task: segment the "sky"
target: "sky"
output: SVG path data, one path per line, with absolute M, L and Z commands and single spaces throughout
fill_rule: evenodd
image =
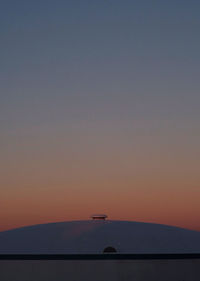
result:
M 152 222 L 173 225 L 200 231 L 200 84 L 200 39 L 199 35 L 200 23 L 200 2 L 195 0 L 100 0 L 17 0 L 0 0 L 0 200 L 0 231 L 22 226 L 48 222 L 87 219 L 92 213 L 106 213 L 110 219 Z

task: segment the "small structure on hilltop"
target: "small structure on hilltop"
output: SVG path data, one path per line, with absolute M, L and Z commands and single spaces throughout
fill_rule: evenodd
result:
M 90 217 L 94 220 L 106 220 L 107 216 L 108 215 L 102 214 L 95 214 Z

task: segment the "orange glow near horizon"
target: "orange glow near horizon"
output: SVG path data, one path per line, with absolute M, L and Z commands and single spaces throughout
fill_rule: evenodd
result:
M 70 148 L 66 149 L 66 139 L 59 140 L 50 139 L 45 146 L 43 138 L 36 148 L 31 151 L 30 147 L 34 147 L 34 143 L 30 145 L 20 144 L 15 149 L 9 145 L 2 153 L 1 171 L 0 226 L 1 231 L 27 225 L 60 221 L 88 219 L 92 213 L 106 213 L 110 219 L 152 222 L 177 226 L 200 231 L 200 191 L 198 183 L 200 183 L 199 166 L 199 158 L 196 153 L 196 149 L 186 151 L 184 146 L 162 144 L 162 149 L 156 143 L 148 144 L 148 148 L 140 139 L 135 143 L 130 139 L 128 144 L 116 138 L 114 146 L 111 140 L 96 134 L 93 142 L 87 138 L 85 145 L 79 143 L 78 138 L 73 138 L 77 141 L 70 145 Z
M 1 207 L 4 212 L 0 212 L 0 231 L 28 225 L 73 220 L 88 220 L 91 214 L 96 213 L 107 213 L 108 219 L 137 221 L 158 223 L 171 225 L 200 231 L 199 221 L 200 217 L 199 206 L 199 201 L 197 196 L 193 196 L 190 192 L 186 192 L 180 196 L 172 190 L 156 190 L 147 193 L 143 190 L 131 190 L 124 192 L 116 190 L 114 194 L 105 190 L 84 192 L 80 190 L 76 194 L 60 188 L 50 190 L 44 189 L 42 193 L 41 190 L 36 190 L 31 194 L 23 189 L 19 192 L 13 192 L 9 194 L 6 191 L 9 201 L 1 198 Z

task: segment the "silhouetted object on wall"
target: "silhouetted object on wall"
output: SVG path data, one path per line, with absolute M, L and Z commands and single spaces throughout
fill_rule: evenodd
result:
M 110 246 L 106 247 L 103 251 L 103 253 L 115 253 L 118 251 L 113 247 Z

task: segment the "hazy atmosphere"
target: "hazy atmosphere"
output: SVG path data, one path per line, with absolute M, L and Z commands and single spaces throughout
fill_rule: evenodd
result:
M 27 1 L 1 0 L 0 5 L 0 133 L 0 231 L 26 225 L 58 221 L 86 219 L 93 213 L 106 213 L 110 219 L 152 222 L 173 225 L 200 231 L 200 125 L 200 39 L 199 35 L 200 23 L 199 11 L 200 1 L 171 0 L 167 1 L 139 0 L 67 0 L 43 0 Z

